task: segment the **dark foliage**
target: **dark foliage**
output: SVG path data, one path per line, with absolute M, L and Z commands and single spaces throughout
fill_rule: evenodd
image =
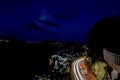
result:
M 3 41 L 0 43 L 1 51 L 1 60 L 2 58 L 1 66 L 1 70 L 3 70 L 3 73 L 1 73 L 5 76 L 10 76 L 9 79 L 14 79 L 18 78 L 23 80 L 33 76 L 36 74 L 40 75 L 41 74 L 42 74 L 48 70 L 49 66 L 49 62 L 48 58 L 51 54 L 53 52 L 49 45 L 48 44 L 34 43 L 27 43 L 23 41 L 15 39 L 10 39 L 9 37 L 10 42 L 7 42 Z M 8 38 L 7 39 L 8 41 Z
M 104 48 L 118 48 L 120 47 L 119 44 L 120 46 L 120 41 L 119 37 L 120 31 L 119 26 L 120 28 L 120 17 L 119 16 L 115 17 L 111 18 L 113 17 L 106 17 L 102 19 L 96 23 L 95 24 L 91 30 L 90 29 L 88 36 L 89 34 L 88 39 L 88 44 L 89 48 L 92 53 L 98 53 L 96 54 L 88 54 L 91 56 L 95 55 L 98 56 L 102 56 L 103 47 Z

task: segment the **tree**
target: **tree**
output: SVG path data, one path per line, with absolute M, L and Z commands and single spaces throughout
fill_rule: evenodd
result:
M 91 54 L 90 52 L 89 56 L 96 58 L 104 57 L 102 56 L 103 50 L 103 48 L 114 48 L 119 47 L 120 43 L 120 39 L 118 38 L 118 34 L 120 34 L 120 29 L 119 31 L 120 23 L 120 17 L 118 16 L 114 17 L 105 17 L 96 23 L 94 24 L 93 28 L 89 31 L 88 36 L 88 46 L 90 50 Z

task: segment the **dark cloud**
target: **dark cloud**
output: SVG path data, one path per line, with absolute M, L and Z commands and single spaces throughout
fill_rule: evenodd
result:
M 50 20 L 39 20 L 39 22 L 48 26 L 55 27 L 61 27 L 61 24 L 58 23 Z
M 52 16 L 58 19 L 66 21 L 70 21 L 74 19 L 72 16 L 68 16 L 63 14 L 55 14 Z

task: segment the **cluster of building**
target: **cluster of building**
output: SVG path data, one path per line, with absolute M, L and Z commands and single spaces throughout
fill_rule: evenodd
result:
M 59 72 L 63 72 L 67 67 L 69 65 L 67 57 L 63 57 L 58 55 L 52 55 L 51 58 L 53 66 L 54 71 L 55 70 L 59 70 Z
M 66 79 L 68 75 L 70 78 L 70 69 L 72 61 L 77 58 L 84 55 L 83 53 L 84 53 L 83 49 L 80 48 L 84 48 L 85 47 L 80 46 L 82 47 L 75 46 L 80 44 L 72 44 L 58 43 L 51 43 L 51 45 L 58 47 L 58 50 L 56 50 L 56 54 L 51 55 L 49 58 L 49 64 L 50 68 L 47 75 L 46 74 L 46 78 L 45 76 L 40 76 L 36 78 L 40 78 L 36 80 L 42 79 L 40 80 L 44 79 L 45 80 L 51 79 L 49 80 L 66 80 L 65 77 Z M 79 49 L 81 50 L 79 51 L 78 51 Z M 50 76 L 47 76 L 48 75 Z

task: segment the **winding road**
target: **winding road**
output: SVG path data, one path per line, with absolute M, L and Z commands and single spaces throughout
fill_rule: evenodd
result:
M 73 80 L 97 80 L 97 79 L 93 74 L 87 67 L 84 63 L 84 58 L 82 57 L 80 58 L 79 58 L 73 62 L 72 67 L 72 71 L 73 75 L 72 73 L 73 77 Z M 85 66 L 86 66 L 86 67 L 85 68 Z
M 79 59 L 77 59 L 77 60 L 73 62 L 73 69 L 74 75 L 76 79 L 74 80 L 85 80 L 80 72 L 79 68 L 80 70 L 80 63 L 85 59 L 83 58 Z

